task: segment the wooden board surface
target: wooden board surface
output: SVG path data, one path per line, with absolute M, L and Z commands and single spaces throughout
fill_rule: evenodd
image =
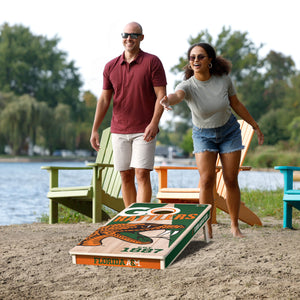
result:
M 173 204 L 135 203 L 122 211 L 115 217 L 79 243 L 79 244 L 70 250 L 72 257 L 73 263 L 78 264 L 102 265 L 128 267 L 163 269 L 169 265 L 183 250 L 188 244 L 197 231 L 202 228 L 206 229 L 206 223 L 210 215 L 210 205 L 188 204 Z M 207 230 L 204 238 L 208 241 L 207 234 Z

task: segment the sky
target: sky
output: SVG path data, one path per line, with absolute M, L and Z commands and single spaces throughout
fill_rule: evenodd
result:
M 174 83 L 176 79 L 181 79 L 180 75 L 176 76 L 170 72 L 171 68 L 178 63 L 180 57 L 185 55 L 189 47 L 188 38 L 197 36 L 202 30 L 208 30 L 215 40 L 224 27 L 233 31 L 248 32 L 248 38 L 258 47 L 261 43 L 265 44 L 259 54 L 263 57 L 271 50 L 282 53 L 287 56 L 291 56 L 296 64 L 297 69 L 300 69 L 299 33 L 300 23 L 299 12 L 300 2 L 296 0 L 243 0 L 205 0 L 153 0 L 147 1 L 137 0 L 19 0 L 0 0 L 0 25 L 7 22 L 10 26 L 17 25 L 22 25 L 29 28 L 32 34 L 45 36 L 50 39 L 56 36 L 60 38 L 58 48 L 68 53 L 67 61 L 74 60 L 84 83 L 83 90 L 90 90 L 98 99 L 102 89 L 102 73 L 106 63 L 123 52 L 121 33 L 125 25 L 132 21 L 138 22 L 142 25 L 145 37 L 141 44 L 141 50 L 157 55 L 161 60 L 165 68 L 168 82 L 167 90 L 168 94 L 174 91 Z

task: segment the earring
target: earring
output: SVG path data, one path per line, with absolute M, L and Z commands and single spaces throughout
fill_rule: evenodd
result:
M 192 68 L 190 64 L 188 65 L 188 69 L 192 70 Z
M 208 66 L 209 69 L 213 68 L 212 67 L 212 63 L 209 63 Z

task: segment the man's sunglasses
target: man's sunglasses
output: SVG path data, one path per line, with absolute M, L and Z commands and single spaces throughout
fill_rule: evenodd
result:
M 196 59 L 196 58 L 200 61 L 204 59 L 206 57 L 208 57 L 201 54 L 200 54 L 196 56 L 189 56 L 189 60 L 191 61 L 195 61 Z
M 140 36 L 143 34 L 135 33 L 121 33 L 121 35 L 123 39 L 127 39 L 129 35 L 131 39 L 137 39 L 139 35 Z

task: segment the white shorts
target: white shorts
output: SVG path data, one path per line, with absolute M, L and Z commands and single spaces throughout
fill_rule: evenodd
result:
M 149 142 L 146 142 L 143 137 L 144 133 L 130 134 L 118 134 L 112 133 L 112 142 L 114 161 L 114 168 L 119 171 L 123 171 L 128 170 L 132 168 L 137 168 L 153 170 L 154 163 L 154 159 L 156 144 L 156 138 L 155 138 Z

